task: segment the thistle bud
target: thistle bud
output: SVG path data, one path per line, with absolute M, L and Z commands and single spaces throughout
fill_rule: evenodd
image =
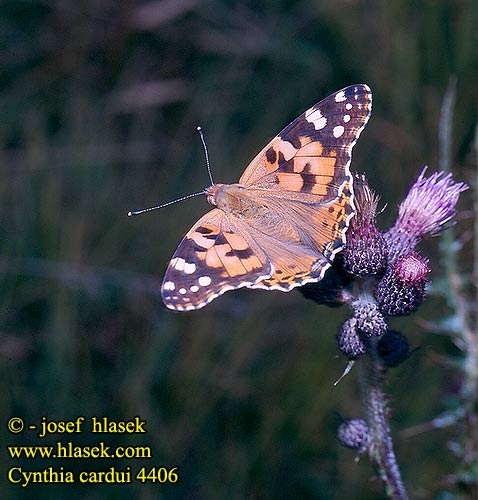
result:
M 350 274 L 357 277 L 363 277 L 380 273 L 385 268 L 386 262 L 386 243 L 384 237 L 378 230 L 376 226 L 376 214 L 379 198 L 370 188 L 364 175 L 360 175 L 356 174 L 354 180 L 354 192 L 355 196 L 354 200 L 356 207 L 356 215 L 351 221 L 350 226 L 346 234 L 346 245 L 342 253 L 344 269 Z
M 345 419 L 338 427 L 337 435 L 340 442 L 343 446 L 357 450 L 359 453 L 363 453 L 368 449 L 369 433 L 369 429 L 367 424 L 362 418 Z
M 406 359 L 409 357 L 409 343 L 407 338 L 396 330 L 388 330 L 380 339 L 377 345 L 377 352 L 387 367 L 396 367 Z
M 344 301 L 341 295 L 342 290 L 348 285 L 350 284 L 351 280 L 349 276 L 345 274 L 341 268 L 337 263 L 340 259 L 339 255 L 334 262 L 332 267 L 327 271 L 323 279 L 316 283 L 309 283 L 299 288 L 304 297 L 320 304 L 326 305 L 330 307 L 337 307 L 343 305 Z
M 400 257 L 390 265 L 387 271 L 376 287 L 375 294 L 381 312 L 386 315 L 391 316 L 400 316 L 407 315 L 415 311 L 422 302 L 425 294 L 428 277 L 430 270 L 428 266 L 428 259 L 414 252 Z
M 348 358 L 352 360 L 356 359 L 366 353 L 367 348 L 357 329 L 357 320 L 354 318 L 350 318 L 344 322 L 337 337 L 337 339 L 340 351 Z
M 352 304 L 353 312 L 353 316 L 356 320 L 356 328 L 368 337 L 379 337 L 385 333 L 387 329 L 387 326 L 384 318 L 377 305 L 373 302 L 358 300 Z

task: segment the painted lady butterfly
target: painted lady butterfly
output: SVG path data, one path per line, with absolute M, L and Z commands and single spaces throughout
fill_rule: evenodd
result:
M 344 246 L 346 231 L 354 212 L 352 177 L 349 169 L 353 147 L 371 115 L 372 93 L 367 85 L 359 84 L 347 87 L 326 98 L 303 113 L 274 138 L 252 161 L 236 184 L 214 184 L 205 190 L 208 202 L 215 207 L 201 218 L 184 237 L 168 266 L 162 285 L 162 298 L 168 308 L 180 311 L 199 309 L 227 291 L 243 287 L 287 291 L 307 283 L 321 280 L 334 257 Z

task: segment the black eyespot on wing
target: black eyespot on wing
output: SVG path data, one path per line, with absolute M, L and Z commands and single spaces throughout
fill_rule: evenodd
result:
M 311 173 L 311 168 L 312 168 L 310 163 L 308 163 L 310 162 L 306 163 L 303 169 L 303 173 Z
M 300 175 L 304 183 L 302 189 L 303 192 L 311 192 L 313 189 L 316 182 L 316 175 L 302 172 Z
M 249 248 L 248 248 L 241 250 L 237 250 L 233 249 L 229 251 L 224 255 L 228 256 L 235 256 L 239 258 L 240 259 L 246 259 L 252 256 L 254 252 Z
M 281 152 L 279 152 L 279 158 L 278 162 L 280 171 L 283 172 L 294 172 L 294 162 L 293 158 L 289 160 L 285 160 L 284 154 Z
M 268 162 L 272 164 L 276 162 L 277 158 L 277 153 L 273 147 L 270 147 L 266 152 L 266 157 Z
M 222 245 L 226 244 L 229 245 L 229 244 L 226 238 L 223 233 L 219 233 L 215 238 L 215 241 L 216 245 Z

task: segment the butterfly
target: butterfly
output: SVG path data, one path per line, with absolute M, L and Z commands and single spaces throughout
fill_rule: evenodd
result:
M 162 298 L 168 308 L 179 311 L 198 310 L 227 291 L 243 287 L 287 291 L 310 282 L 320 281 L 337 253 L 344 247 L 347 228 L 355 212 L 352 179 L 349 168 L 351 161 L 352 149 L 371 115 L 372 95 L 370 88 L 364 84 L 356 84 L 336 92 L 313 106 L 293 121 L 265 146 L 246 168 L 237 184 L 213 184 L 205 190 L 208 202 L 214 207 L 196 222 L 180 243 L 167 268 L 162 285 Z

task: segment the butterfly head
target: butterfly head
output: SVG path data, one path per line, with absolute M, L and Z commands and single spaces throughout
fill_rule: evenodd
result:
M 238 191 L 242 188 L 237 184 L 213 184 L 205 190 L 207 198 L 208 203 L 221 209 L 225 211 L 230 211 L 232 205 L 234 205 L 234 200 L 238 195 Z
M 223 184 L 213 184 L 205 190 L 208 203 L 214 206 L 218 206 L 217 198 L 221 198 L 223 189 Z

